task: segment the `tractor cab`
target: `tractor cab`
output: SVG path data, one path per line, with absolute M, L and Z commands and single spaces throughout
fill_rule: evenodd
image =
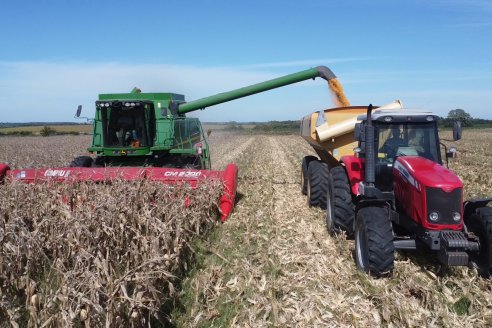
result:
M 419 156 L 441 165 L 442 163 L 437 125 L 438 117 L 428 112 L 408 111 L 410 110 L 392 112 L 375 110 L 372 114 L 372 124 L 374 127 L 374 142 L 375 170 L 376 186 L 382 191 L 391 191 L 393 188 L 393 168 L 396 158 L 403 156 Z M 364 122 L 360 125 L 363 127 L 367 124 L 366 115 L 362 115 L 357 118 Z M 361 138 L 359 144 L 360 150 L 364 152 L 365 138 Z M 362 127 L 361 131 L 365 131 Z

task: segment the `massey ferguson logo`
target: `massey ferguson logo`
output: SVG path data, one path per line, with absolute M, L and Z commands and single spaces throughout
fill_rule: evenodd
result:
M 62 177 L 66 178 L 70 175 L 70 171 L 68 170 L 54 170 L 48 169 L 50 170 L 46 170 L 44 174 L 45 177 Z
M 420 185 L 416 180 L 401 163 L 397 162 L 395 162 L 394 167 L 400 174 L 400 175 L 403 179 L 405 181 L 409 183 L 413 186 L 418 190 L 420 191 Z
M 197 171 L 181 171 L 177 172 L 167 171 L 169 172 L 165 172 L 164 175 L 166 177 L 179 177 L 183 178 L 198 177 L 201 175 L 201 172 Z

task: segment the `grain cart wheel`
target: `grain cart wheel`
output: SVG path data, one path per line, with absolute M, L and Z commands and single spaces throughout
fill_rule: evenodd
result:
M 78 156 L 71 162 L 69 166 L 72 167 L 91 167 L 93 163 L 93 161 L 92 157 L 88 156 Z
M 314 156 L 306 156 L 302 159 L 301 170 L 301 190 L 302 194 L 306 195 L 307 194 L 307 190 L 308 178 L 307 180 L 308 173 L 308 169 L 309 163 L 318 159 Z
M 478 255 L 475 260 L 479 268 L 480 275 L 486 278 L 490 278 L 492 274 L 492 207 L 479 207 L 467 218 L 465 218 L 465 222 L 469 230 L 479 237 L 480 245 L 480 249 Z
M 308 169 L 308 175 L 307 194 L 308 204 L 310 207 L 315 206 L 326 207 L 326 198 L 328 186 L 328 180 L 329 172 L 328 165 L 320 160 L 315 160 L 310 163 Z
M 378 207 L 368 207 L 358 210 L 355 229 L 355 252 L 356 264 L 359 269 L 370 274 L 375 277 L 379 277 L 384 274 L 390 273 L 393 269 L 394 265 L 394 250 L 392 226 L 386 209 Z
M 330 234 L 340 233 L 342 231 L 346 231 L 347 237 L 352 238 L 354 233 L 354 204 L 353 206 L 351 191 L 348 178 L 345 170 L 343 166 L 336 166 L 331 169 L 329 173 L 329 178 L 327 200 L 327 207 L 326 220 L 327 228 Z

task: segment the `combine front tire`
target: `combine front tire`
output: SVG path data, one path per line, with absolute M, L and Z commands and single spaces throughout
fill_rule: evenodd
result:
M 467 218 L 465 218 L 465 222 L 469 230 L 479 237 L 480 243 L 480 247 L 478 255 L 476 258 L 476 263 L 479 267 L 479 272 L 482 277 L 486 278 L 490 278 L 492 274 L 492 208 L 488 207 L 479 207 Z
M 78 156 L 70 163 L 70 167 L 91 167 L 93 163 L 93 161 L 92 157 L 88 156 Z
M 378 207 L 368 207 L 358 210 L 355 231 L 355 252 L 356 264 L 359 269 L 370 274 L 375 277 L 379 277 L 392 272 L 394 265 L 394 250 L 392 226 L 386 209 Z
M 327 207 L 326 220 L 327 228 L 330 234 L 340 233 L 342 231 L 346 231 L 347 237 L 352 238 L 354 233 L 354 204 L 353 206 L 351 191 L 347 175 L 343 166 L 336 166 L 331 169 L 329 173 L 329 178 L 327 200 Z
M 308 169 L 310 162 L 311 162 L 318 159 L 314 156 L 305 156 L 302 161 L 301 168 L 301 190 L 302 194 L 306 195 L 307 193 L 308 179 Z
M 308 204 L 310 207 L 317 206 L 324 208 L 326 207 L 326 198 L 327 194 L 328 184 L 329 169 L 327 164 L 319 160 L 315 160 L 310 163 L 308 169 L 308 175 L 307 194 Z

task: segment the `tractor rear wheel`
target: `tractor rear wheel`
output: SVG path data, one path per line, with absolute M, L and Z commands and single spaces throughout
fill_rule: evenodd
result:
M 327 164 L 319 160 L 315 160 L 310 163 L 308 169 L 307 199 L 309 207 L 318 206 L 324 209 L 326 206 L 326 198 L 327 194 L 328 184 L 329 169 Z
M 328 231 L 331 235 L 344 231 L 347 233 L 347 237 L 352 238 L 354 233 L 354 218 L 355 214 L 350 185 L 346 172 L 343 166 L 336 166 L 331 169 L 329 173 L 329 181 L 328 185 L 326 222 Z
M 91 167 L 93 163 L 93 161 L 92 157 L 88 156 L 79 156 L 75 158 L 74 159 L 70 164 L 69 166 L 72 167 Z
M 465 218 L 465 222 L 469 230 L 479 237 L 480 245 L 480 249 L 477 257 L 474 259 L 479 268 L 479 274 L 485 278 L 490 278 L 492 274 L 492 208 L 488 207 L 479 207 L 467 218 Z
M 355 254 L 356 264 L 359 269 L 370 274 L 375 277 L 379 277 L 392 272 L 394 265 L 394 250 L 392 226 L 386 209 L 378 207 L 368 207 L 358 210 L 355 229 Z
M 302 159 L 301 170 L 301 190 L 302 194 L 306 195 L 307 193 L 307 189 L 308 181 L 307 176 L 308 178 L 308 171 L 309 163 L 318 159 L 314 156 L 306 156 Z

